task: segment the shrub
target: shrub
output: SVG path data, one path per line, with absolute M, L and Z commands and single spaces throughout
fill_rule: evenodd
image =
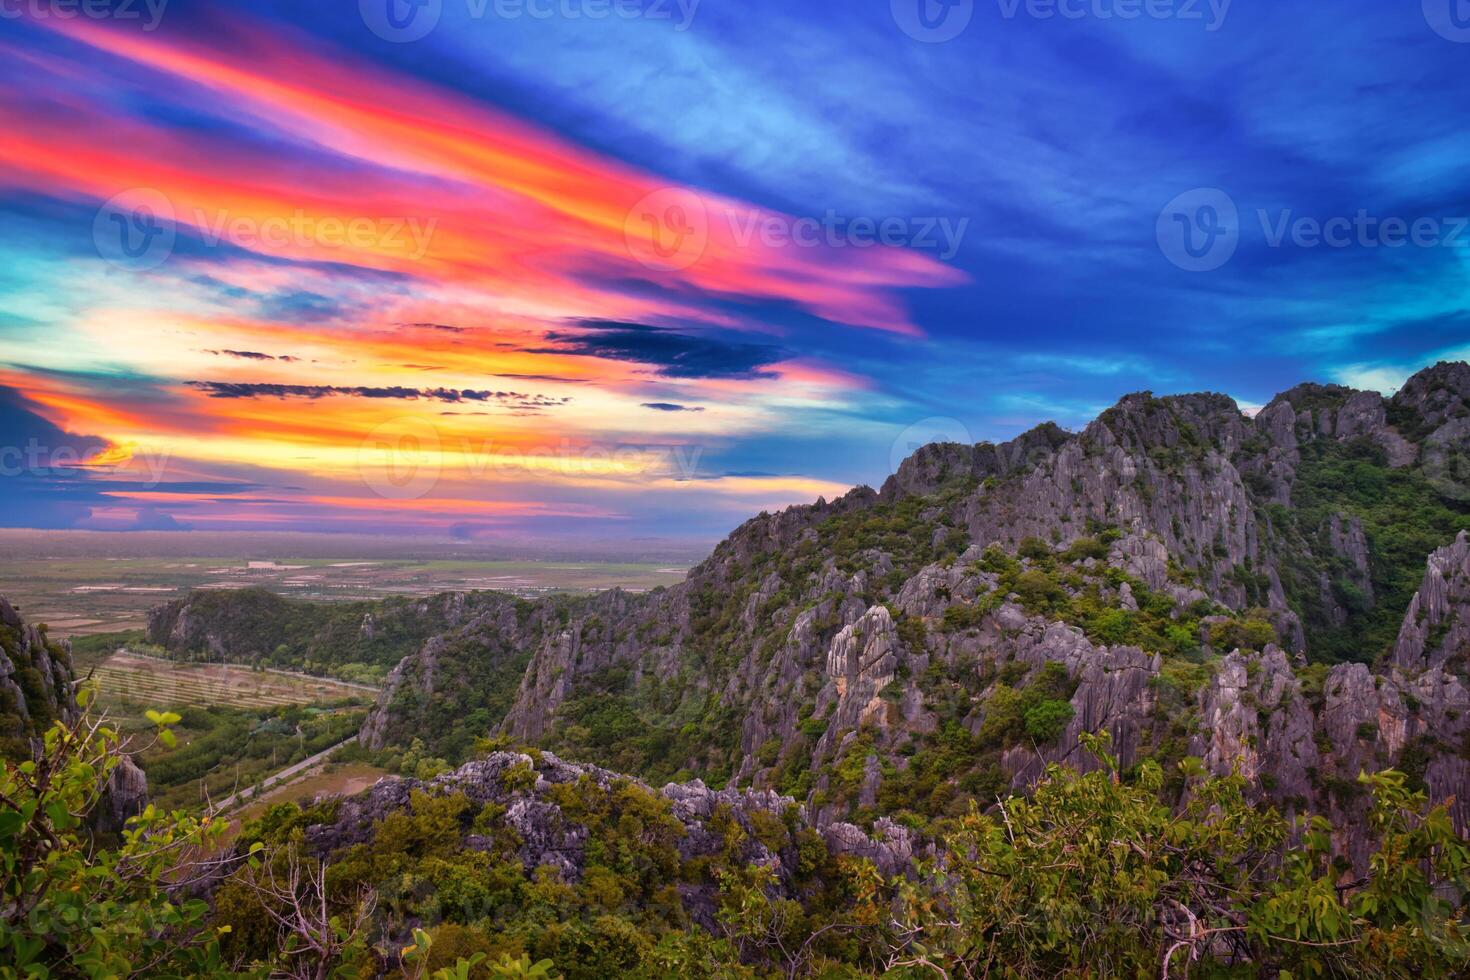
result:
M 1014 590 L 1028 609 L 1044 610 L 1064 594 L 1061 585 L 1044 571 L 1033 569 L 1021 573 L 1016 579 Z
M 1022 539 L 1018 546 L 1017 553 L 1019 557 L 1037 561 L 1045 560 L 1052 557 L 1052 549 L 1045 541 L 1038 537 L 1032 536 Z
M 1078 562 L 1090 559 L 1102 560 L 1107 558 L 1109 551 L 1109 546 L 1097 537 L 1084 536 L 1075 540 L 1064 553 L 1063 557 L 1070 562 Z
M 1075 714 L 1073 707 L 1069 702 L 1055 699 L 1047 699 L 1026 711 L 1024 717 L 1024 727 L 1028 736 L 1039 743 L 1049 743 L 1060 737 Z
M 1243 619 L 1233 619 L 1212 624 L 1210 628 L 1210 642 L 1217 650 L 1226 651 L 1234 649 L 1260 650 L 1278 640 L 1274 626 L 1267 619 L 1253 615 Z

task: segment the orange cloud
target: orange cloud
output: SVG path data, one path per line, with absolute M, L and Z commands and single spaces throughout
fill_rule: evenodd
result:
M 688 191 L 591 154 L 477 102 L 333 52 L 329 55 L 239 18 L 212 36 L 229 37 L 229 46 L 124 31 L 79 19 L 42 22 L 87 45 L 209 89 L 232 109 L 266 118 L 340 156 L 320 181 L 249 146 L 223 147 L 196 136 L 184 141 L 149 125 L 90 113 L 85 128 L 9 105 L 0 118 L 12 135 L 0 149 L 15 178 L 104 198 L 127 187 L 155 187 L 170 199 L 180 220 L 213 233 L 238 221 L 254 227 L 291 220 L 309 231 L 272 251 L 294 258 L 323 257 L 315 238 L 324 224 L 420 217 L 427 242 L 390 235 L 332 248 L 332 259 L 462 284 L 564 309 L 581 305 L 601 316 L 625 315 L 607 303 L 657 312 L 655 303 L 618 299 L 580 283 L 576 273 L 594 259 L 620 271 L 720 294 L 790 302 L 834 323 L 917 334 L 893 288 L 956 284 L 963 276 L 925 255 L 897 248 L 846 249 L 838 256 L 821 247 L 780 246 L 749 237 L 750 227 L 773 213 L 709 193 Z M 653 196 L 655 213 L 677 204 L 704 245 L 697 256 L 679 256 L 674 269 L 649 270 L 635 242 L 643 229 L 639 205 Z M 350 180 L 330 179 L 351 164 Z

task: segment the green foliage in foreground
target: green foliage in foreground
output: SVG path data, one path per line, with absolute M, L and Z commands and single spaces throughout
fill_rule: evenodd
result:
M 1328 823 L 1318 816 L 1293 827 L 1272 810 L 1254 806 L 1242 796 L 1247 783 L 1240 777 L 1202 780 L 1196 760 L 1184 764 L 1196 784 L 1181 813 L 1159 802 L 1164 775 L 1157 763 L 1144 762 L 1135 781 L 1123 782 L 1105 755 L 1105 767 L 1084 776 L 1054 767 L 1030 799 L 1012 798 L 987 815 L 972 811 L 945 839 L 945 852 L 916 882 L 902 882 L 894 956 L 886 964 L 916 976 L 976 976 L 989 971 L 1018 977 L 1175 975 L 1206 976 L 1463 976 L 1470 963 L 1470 935 L 1464 923 L 1470 845 L 1457 836 L 1445 807 L 1427 808 L 1423 794 L 1410 792 L 1396 771 L 1359 778 L 1375 799 L 1370 821 L 1381 842 L 1363 878 L 1346 881 L 1332 859 Z
M 795 814 L 717 812 L 706 828 L 717 844 L 713 856 L 681 858 L 682 827 L 665 799 L 634 784 L 557 786 L 545 796 L 568 824 L 586 828 L 585 866 L 577 881 L 518 861 L 520 840 L 497 803 L 475 808 L 461 795 L 416 795 L 412 805 L 371 828 L 369 840 L 318 860 L 304 846 L 306 827 L 333 819 L 335 805 L 272 807 L 235 845 L 232 872 L 208 904 L 175 896 L 225 856 L 216 839 L 222 822 L 148 810 L 111 846 L 86 830 L 107 776 L 122 759 L 117 735 L 95 724 L 51 728 L 38 759 L 0 772 L 0 976 L 109 976 L 498 977 L 976 977 L 1457 977 L 1470 970 L 1470 933 L 1466 926 L 1470 852 L 1443 806 L 1433 808 L 1394 771 L 1359 779 L 1374 798 L 1368 821 L 1378 843 L 1361 877 L 1347 876 L 1331 857 L 1328 825 L 1318 817 L 1294 823 L 1246 799 L 1243 778 L 1208 779 L 1192 759 L 1181 766 L 1191 789 L 1181 809 L 1160 802 L 1164 771 L 1152 762 L 1124 780 L 1106 756 L 1104 739 L 1088 743 L 1104 764 L 1086 775 L 1054 766 L 1032 794 L 931 826 L 936 855 L 891 881 L 865 860 L 834 854 Z M 708 929 L 688 917 L 687 895 L 705 896 Z M 506 790 L 528 797 L 533 783 L 512 769 Z M 155 715 L 160 739 L 177 718 Z
M 112 774 L 123 761 L 123 744 L 118 733 L 97 723 L 57 724 L 44 734 L 38 758 L 0 768 L 0 977 L 86 976 L 90 977 L 211 975 L 224 971 L 214 929 L 207 924 L 208 904 L 201 900 L 175 897 L 165 883 L 187 884 L 193 875 L 208 870 L 198 855 L 219 839 L 225 823 L 147 808 L 131 821 L 115 843 L 96 839 L 88 829 Z M 158 738 L 168 743 L 176 716 L 153 714 Z

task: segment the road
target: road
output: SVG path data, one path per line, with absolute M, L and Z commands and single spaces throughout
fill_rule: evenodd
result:
M 354 740 L 358 736 L 354 734 L 322 751 L 282 770 L 268 777 L 258 785 L 253 794 L 251 790 L 246 790 L 235 793 L 214 804 L 213 809 L 216 814 L 226 813 L 240 805 L 251 802 L 259 795 L 276 786 L 288 781 L 304 771 L 324 761 L 335 751 L 346 743 Z

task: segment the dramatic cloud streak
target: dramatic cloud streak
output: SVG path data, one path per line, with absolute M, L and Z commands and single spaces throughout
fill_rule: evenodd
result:
M 188 381 L 186 385 L 204 392 L 215 399 L 293 398 L 318 399 L 333 396 L 342 396 L 368 399 L 423 400 L 452 403 L 467 402 L 498 402 L 523 407 L 547 408 L 563 405 L 570 401 L 570 397 L 554 398 L 511 391 L 465 390 L 438 388 L 411 389 L 397 386 L 389 387 L 307 385 Z
M 737 343 L 683 333 L 665 328 L 642 324 L 591 320 L 578 323 L 579 331 L 550 331 L 546 337 L 557 346 L 539 349 L 538 353 L 560 353 L 630 362 L 652 367 L 658 375 L 671 378 L 742 378 L 773 377 L 770 366 L 786 359 L 787 355 L 777 347 L 759 344 Z
M 1451 218 L 1462 212 L 1470 139 L 1452 111 L 1470 92 L 1463 48 L 1429 31 L 1417 4 L 1332 12 L 1299 0 L 1233 10 L 1218 32 L 1182 21 L 1010 17 L 976 4 L 972 27 L 944 45 L 915 42 L 884 4 L 703 4 L 686 32 L 644 21 L 506 18 L 444 3 L 440 28 L 415 44 L 382 43 L 351 6 L 214 0 L 170 7 L 155 30 L 83 17 L 7 19 L 0 61 L 0 450 L 37 438 L 90 451 L 86 467 L 36 467 L 0 486 L 0 510 L 49 526 L 415 529 L 534 526 L 538 533 L 722 533 L 748 514 L 883 479 L 906 429 L 932 419 L 977 438 L 1003 438 L 1046 418 L 1076 425 L 1127 390 L 1223 389 L 1253 404 L 1304 377 L 1390 385 L 1423 363 L 1464 350 L 1467 264 L 1460 248 L 1304 248 L 1263 235 L 1254 216 Z M 1235 253 L 1214 272 L 1181 269 L 1158 238 L 1163 205 L 1198 188 L 1222 190 L 1243 218 Z M 392 497 L 410 470 L 416 496 Z

